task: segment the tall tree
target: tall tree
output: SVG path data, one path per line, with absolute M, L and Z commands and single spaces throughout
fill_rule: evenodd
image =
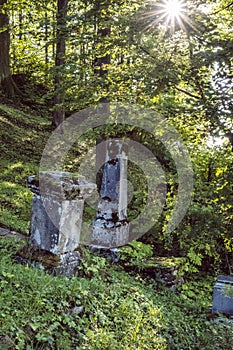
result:
M 109 17 L 108 10 L 109 5 L 109 1 L 104 1 L 102 2 L 96 1 L 95 5 L 96 15 L 97 36 L 96 45 L 101 49 L 102 53 L 96 51 L 95 64 L 95 72 L 100 78 L 103 82 L 102 84 L 104 85 L 104 80 L 106 76 L 108 71 L 108 67 L 110 63 L 110 57 L 111 57 L 109 52 L 105 52 L 106 50 L 106 42 L 110 35 Z M 100 102 L 104 103 L 109 102 L 107 96 L 100 96 Z
M 110 34 L 109 17 L 109 1 L 101 1 L 97 0 L 95 3 L 95 20 L 96 32 L 97 36 L 95 44 L 96 49 L 94 63 L 94 70 L 95 74 L 99 77 L 100 85 L 105 91 L 106 74 L 107 75 L 111 57 L 109 51 L 106 52 L 106 42 L 109 38 Z M 105 95 L 103 95 L 103 91 L 100 91 L 100 95 L 99 102 L 104 104 L 101 107 L 101 113 L 109 114 L 109 104 L 108 106 L 109 98 Z M 104 162 L 106 158 L 105 149 L 102 149 L 102 152 L 97 152 L 96 157 L 96 168 L 98 169 Z M 101 137 L 97 141 L 97 145 L 101 143 L 106 137 L 102 134 Z
M 65 92 L 64 85 L 62 70 L 65 64 L 66 44 L 66 21 L 68 5 L 68 0 L 57 0 L 57 20 L 56 43 L 56 50 L 55 65 L 54 88 L 54 106 L 53 119 L 52 124 L 56 127 L 61 124 L 64 120 L 65 116 L 64 99 Z
M 13 97 L 15 94 L 16 90 L 18 90 L 12 78 L 10 70 L 10 52 L 9 54 L 10 46 L 10 41 L 9 22 L 9 18 L 7 12 L 7 0 L 0 0 L 0 85 L 2 89 L 8 96 Z

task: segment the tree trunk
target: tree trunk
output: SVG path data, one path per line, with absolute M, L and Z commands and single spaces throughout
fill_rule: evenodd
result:
M 65 91 L 63 84 L 62 69 L 65 63 L 66 45 L 66 18 L 67 14 L 68 0 L 58 0 L 57 5 L 57 20 L 56 43 L 56 50 L 55 65 L 54 88 L 54 106 L 53 119 L 52 124 L 56 127 L 61 124 L 64 120 L 65 116 L 64 99 Z
M 101 48 L 104 53 L 105 50 L 106 40 L 110 35 L 110 28 L 108 24 L 109 17 L 108 12 L 109 3 L 107 0 L 101 1 L 97 0 L 95 3 L 95 28 L 97 32 L 97 39 L 94 46 Z M 108 66 L 110 63 L 111 56 L 110 53 L 99 56 L 99 52 L 94 53 L 96 56 L 94 60 L 94 71 L 97 76 L 101 79 L 101 84 L 105 85 L 105 79 L 108 72 Z M 102 149 L 102 152 L 96 152 L 96 169 L 98 174 L 97 177 L 97 182 L 98 188 L 100 188 L 102 175 L 101 172 L 98 171 L 104 163 L 106 158 L 106 149 Z M 110 101 L 107 96 L 101 96 L 98 101 L 104 105 L 99 106 L 99 112 L 107 115 L 110 113 L 109 104 L 106 104 Z M 100 138 L 96 140 L 96 144 L 100 145 L 102 141 L 106 139 L 105 135 L 100 135 Z M 101 13 L 104 8 L 104 15 Z
M 14 97 L 16 89 L 17 90 L 18 90 L 11 76 L 10 67 L 10 56 L 9 52 L 10 44 L 9 21 L 8 15 L 7 15 L 5 7 L 7 4 L 7 0 L 0 0 L 0 86 L 4 93 L 5 93 L 10 97 Z
M 97 22 L 96 24 L 97 28 L 97 43 L 95 44 L 101 44 L 102 48 L 102 50 L 105 50 L 105 43 L 106 39 L 110 36 L 110 28 L 108 24 L 109 17 L 108 12 L 109 2 L 105 0 L 105 1 L 102 2 L 96 1 L 95 8 L 96 6 Z M 108 72 L 108 66 L 110 63 L 111 55 L 109 54 L 103 54 L 103 56 L 95 58 L 94 66 L 94 70 L 97 75 L 103 80 L 103 85 L 104 83 L 104 79 Z M 106 103 L 109 102 L 108 98 L 102 96 L 99 101 L 102 103 Z M 101 10 L 104 10 L 104 15 L 101 14 Z

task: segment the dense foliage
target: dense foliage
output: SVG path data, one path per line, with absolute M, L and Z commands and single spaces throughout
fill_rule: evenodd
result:
M 156 138 L 139 128 L 114 124 L 89 132 L 70 149 L 64 169 L 77 172 L 81 159 L 103 134 L 107 137 L 126 136 L 144 145 L 154 153 L 166 175 L 168 191 L 163 212 L 150 231 L 141 239 L 147 246 L 139 242 L 123 249 L 121 257 L 139 268 L 145 256 L 159 255 L 180 257 L 184 263 L 182 267 L 187 281 L 175 291 L 167 290 L 153 280 L 142 280 L 140 274 L 131 276 L 119 266 L 112 265 L 106 259 L 90 255 L 84 250 L 78 278 L 50 277 L 40 270 L 14 264 L 10 257 L 23 243 L 1 238 L 0 306 L 0 347 L 26 350 L 39 349 L 181 349 L 232 349 L 232 325 L 206 321 L 206 307 L 210 305 L 214 278 L 200 278 L 203 271 L 215 275 L 220 272 L 233 274 L 233 239 L 232 235 L 233 213 L 232 171 L 233 157 L 232 93 L 233 3 L 227 0 L 207 1 L 184 1 L 182 22 L 167 21 L 161 14 L 162 0 L 146 1 L 68 0 L 36 1 L 0 0 L 0 168 L 0 225 L 28 234 L 32 193 L 25 187 L 25 177 L 38 172 L 43 148 L 55 125 L 74 112 L 104 101 L 133 103 L 157 111 L 179 132 L 190 154 L 194 172 L 194 189 L 191 203 L 184 219 L 173 232 L 167 233 L 166 227 L 177 197 L 178 186 L 177 173 L 171 154 Z M 128 209 L 129 220 L 136 217 L 143 207 L 148 196 L 144 172 L 131 162 L 128 171 L 129 180 L 133 186 L 132 200 Z M 86 220 L 92 220 L 96 212 L 86 205 L 84 215 Z
M 160 284 L 153 281 L 143 281 L 139 275 L 133 277 L 121 269 L 119 265 L 112 265 L 107 259 L 82 251 L 83 263 L 79 270 L 80 276 L 69 279 L 62 277 L 53 277 L 38 269 L 31 267 L 12 263 L 11 255 L 25 243 L 9 238 L 1 238 L 0 244 L 2 253 L 1 257 L 0 288 L 1 313 L 0 324 L 0 349 L 32 350 L 37 349 L 71 349 L 116 350 L 131 349 L 172 350 L 177 349 L 230 350 L 232 346 L 232 324 L 212 323 L 206 319 L 206 307 L 210 305 L 213 279 L 203 279 L 199 281 L 186 282 L 176 292 L 163 288 Z
M 187 257 L 187 268 L 194 271 L 202 266 L 207 267 L 222 268 L 231 273 L 233 268 L 232 249 L 232 151 L 228 141 L 232 142 L 232 2 L 220 0 L 216 2 L 188 1 L 183 4 L 183 24 L 168 22 L 160 15 L 161 1 L 106 1 L 102 0 L 88 1 L 27 1 L 5 0 L 1 2 L 1 35 L 8 33 L 9 47 L 9 59 L 1 61 L 3 66 L 10 63 L 11 80 L 7 80 L 7 88 L 3 78 L 6 70 L 0 74 L 3 92 L 31 107 L 47 106 L 46 113 L 54 125 L 73 112 L 102 101 L 123 101 L 154 109 L 162 114 L 180 133 L 189 150 L 195 174 L 195 185 L 192 202 L 185 218 L 178 228 L 170 234 L 165 232 L 166 223 L 172 211 L 177 194 L 177 175 L 171 157 L 157 140 L 138 129 L 122 130 L 121 126 L 94 131 L 88 139 L 93 144 L 94 140 L 104 133 L 111 136 L 126 134 L 150 148 L 158 159 L 167 174 L 169 188 L 165 209 L 159 221 L 144 239 L 153 244 L 158 252 Z M 129 170 L 134 189 L 134 201 L 129 209 L 129 217 L 135 217 L 145 201 L 147 194 L 140 171 L 132 165 Z M 17 211 L 18 202 L 12 205 L 13 199 L 6 199 L 7 193 L 14 193 L 14 186 L 4 183 L 1 203 L 5 217 L 9 217 L 9 223 L 18 229 L 20 225 L 8 211 Z M 20 143 L 20 130 L 16 128 L 13 135 L 6 136 L 2 131 L 2 136 L 8 147 L 14 147 L 16 141 Z M 1 107 L 5 117 L 1 121 L 4 128 L 13 123 L 14 113 Z M 36 148 L 43 151 L 29 134 L 25 142 L 24 153 Z M 29 126 L 23 113 L 16 117 L 18 126 Z M 69 164 L 69 169 L 73 169 L 81 159 L 75 154 Z M 36 138 L 40 136 L 40 120 L 37 116 L 33 122 L 36 126 Z M 6 165 L 6 158 L 2 152 L 4 170 Z M 39 166 L 33 152 L 33 164 Z M 1 57 L 8 55 L 4 46 Z M 77 153 L 84 152 L 86 146 Z M 8 89 L 12 82 L 14 88 Z M 24 232 L 27 226 L 22 225 Z M 25 223 L 29 219 L 24 216 Z

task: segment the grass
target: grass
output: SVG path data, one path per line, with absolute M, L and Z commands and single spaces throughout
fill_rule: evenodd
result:
M 48 128 L 50 124 L 47 116 L 43 117 L 39 115 L 23 111 L 18 108 L 8 105 L 4 105 L 0 104 L 0 136 L 1 142 L 0 165 L 1 170 L 0 177 L 0 225 L 6 226 L 24 233 L 28 233 L 30 216 L 31 201 L 32 195 L 25 185 L 25 181 L 28 176 L 38 173 L 40 158 L 46 141 L 49 135 Z
M 31 350 L 68 350 L 72 349 L 83 350 L 141 350 L 145 349 L 158 350 L 174 350 L 191 349 L 214 350 L 231 349 L 233 341 L 233 327 L 229 324 L 212 323 L 206 320 L 206 308 L 211 305 L 214 281 L 212 277 L 199 278 L 187 281 L 175 291 L 165 288 L 153 280 L 143 280 L 138 272 L 130 276 L 121 266 L 112 264 L 107 259 L 90 254 L 88 250 L 82 249 L 82 263 L 76 276 L 70 279 L 48 275 L 44 271 L 32 266 L 16 264 L 12 257 L 26 242 L 15 238 L 0 237 L 0 349 Z M 32 113 L 29 109 L 23 110 L 11 105 L 0 105 L 0 134 L 2 151 L 0 155 L 0 224 L 20 231 L 24 233 L 28 232 L 31 204 L 31 193 L 25 186 L 25 180 L 29 175 L 38 173 L 40 157 L 49 134 L 49 120 L 47 116 L 42 116 Z M 132 250 L 136 253 L 135 259 L 140 259 L 139 252 Z
M 212 279 L 186 283 L 175 293 L 156 284 L 143 281 L 139 275 L 131 277 L 117 265 L 111 265 L 107 259 L 83 253 L 84 264 L 80 269 L 80 274 L 70 279 L 63 277 L 54 277 L 37 268 L 19 265 L 12 261 L 11 255 L 25 243 L 14 239 L 0 238 L 1 251 L 0 294 L 1 311 L 0 324 L 0 340 L 7 336 L 11 341 L 14 349 L 75 349 L 106 350 L 147 349 L 156 350 L 171 349 L 195 349 L 210 350 L 231 349 L 233 338 L 232 325 L 213 324 L 206 320 L 205 313 L 206 307 L 211 304 Z

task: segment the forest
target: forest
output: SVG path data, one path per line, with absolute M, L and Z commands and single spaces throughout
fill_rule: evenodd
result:
M 160 0 L 95 0 L 91 1 L 79 0 L 34 1 L 0 0 L 0 234 L 1 258 L 0 281 L 0 349 L 37 350 L 47 349 L 134 350 L 231 349 L 233 338 L 232 324 L 226 316 L 225 322 L 217 322 L 210 311 L 214 284 L 218 274 L 233 276 L 233 178 L 232 174 L 233 154 L 233 3 L 229 0 L 206 1 Z M 32 194 L 24 183 L 27 177 L 39 173 L 44 149 L 51 135 L 57 130 L 62 133 L 62 126 L 75 113 L 92 108 L 111 105 L 140 111 L 136 123 L 124 124 L 113 119 L 111 123 L 87 129 L 71 147 L 62 166 L 62 170 L 77 172 L 88 151 L 102 140 L 120 138 L 131 140 L 149 150 L 166 182 L 166 197 L 159 215 L 152 210 L 149 215 L 152 224 L 120 250 L 118 263 L 114 263 L 104 256 L 92 254 L 88 247 L 80 246 L 82 261 L 74 277 L 53 276 L 31 265 L 16 264 L 11 257 L 25 245 L 29 234 Z M 131 192 L 127 209 L 129 222 L 138 217 L 146 207 L 149 194 L 146 170 L 129 160 L 127 175 Z M 165 260 L 165 269 L 176 269 L 177 279 L 173 287 L 149 266 L 149 261 Z M 95 219 L 96 211 L 90 204 L 85 204 L 83 218 L 89 225 Z M 180 218 L 171 230 L 167 229 L 178 203 L 181 208 L 176 213 Z M 101 187 L 101 168 L 96 176 L 97 188 Z M 162 132 L 155 116 L 166 126 Z M 179 155 L 189 155 L 178 162 Z M 173 135 L 167 140 L 164 131 Z M 148 131 L 153 123 L 154 134 Z

